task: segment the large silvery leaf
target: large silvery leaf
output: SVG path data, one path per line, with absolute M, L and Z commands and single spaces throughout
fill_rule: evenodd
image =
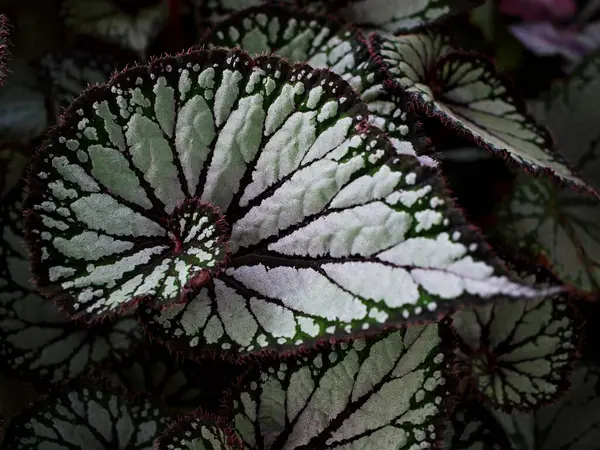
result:
M 505 431 L 497 421 L 493 413 L 479 402 L 472 400 L 462 401 L 458 406 L 457 406 L 452 415 L 444 435 L 444 444 L 442 448 L 445 450 L 514 450 Z
M 353 343 L 329 346 L 316 353 L 303 358 L 283 360 L 248 378 L 239 391 L 234 390 L 233 401 L 234 426 L 247 449 L 264 450 L 375 448 L 382 450 L 399 450 L 434 447 L 441 437 L 441 427 L 448 393 L 446 388 L 445 361 L 437 324 L 425 326 L 415 326 L 385 334 L 369 341 L 358 340 Z
M 199 362 L 181 358 L 169 352 L 164 348 L 146 342 L 143 348 L 121 363 L 109 368 L 104 374 L 111 382 L 124 387 L 128 391 L 145 395 L 150 394 L 162 398 L 169 412 L 179 413 L 188 412 L 202 406 L 206 409 L 213 408 L 220 404 L 223 392 L 231 386 L 243 371 L 241 366 L 226 363 L 219 359 L 207 359 Z
M 377 66 L 370 58 L 367 45 L 360 32 L 330 18 L 281 5 L 270 5 L 266 7 L 255 7 L 246 9 L 216 25 L 202 37 L 200 44 L 211 48 L 217 46 L 233 48 L 239 47 L 253 54 L 270 53 L 286 58 L 291 62 L 305 62 L 315 68 L 328 69 L 339 75 L 361 94 L 361 98 L 367 105 L 370 123 L 385 131 L 398 154 L 420 155 L 428 149 L 426 138 L 422 134 L 418 120 L 406 107 L 407 103 L 402 96 L 387 91 L 384 87 L 381 75 L 377 73 Z M 421 164 L 435 165 L 431 157 L 424 155 L 420 157 Z
M 48 127 L 48 120 L 44 95 L 41 85 L 32 68 L 26 61 L 14 59 L 9 62 L 9 73 L 4 83 L 0 88 L 0 141 L 17 141 L 26 143 L 42 135 Z
M 134 317 L 125 317 L 115 321 L 108 321 L 91 328 L 70 321 L 65 313 L 59 310 L 51 301 L 40 296 L 31 283 L 27 249 L 24 243 L 22 209 L 23 183 L 16 183 L 1 201 L 0 213 L 0 368 L 37 382 L 46 381 L 53 382 L 73 378 L 97 365 L 113 361 L 120 361 L 143 336 Z M 18 169 L 23 155 L 15 152 L 7 167 Z M 14 181 L 14 177 L 22 175 L 22 170 L 12 174 L 8 181 Z
M 500 221 L 496 231 L 507 241 L 526 248 L 535 253 L 541 253 L 551 270 L 563 281 L 586 293 L 600 293 L 600 203 L 594 199 L 582 194 L 559 188 L 543 180 L 533 180 L 521 176 L 517 181 L 514 193 L 499 210 Z M 584 179 L 589 181 L 594 188 L 600 189 L 600 115 L 594 101 L 600 94 L 600 56 L 597 55 L 582 66 L 566 81 L 555 86 L 547 100 L 536 103 L 533 108 L 536 116 L 547 125 L 555 137 L 559 150 L 572 161 Z
M 569 376 L 579 346 L 580 330 L 566 297 L 562 295 L 554 298 L 514 301 L 502 298 L 491 304 L 457 312 L 453 317 L 453 324 L 459 343 L 458 355 L 464 360 L 475 383 L 477 393 L 497 407 L 506 410 L 515 408 L 523 410 L 535 408 L 553 401 L 564 393 L 569 384 Z M 541 275 L 518 272 L 531 285 L 544 283 Z
M 62 13 L 67 26 L 81 34 L 94 36 L 132 50 L 144 55 L 145 52 L 151 41 L 165 24 L 168 18 L 169 10 L 167 1 L 153 1 L 146 5 L 133 5 L 133 10 L 125 9 L 123 3 L 116 0 L 64 0 L 62 7 Z
M 79 380 L 69 385 L 62 386 L 14 418 L 6 432 L 3 448 L 7 450 L 74 449 L 112 450 L 119 449 L 144 450 L 154 450 L 154 441 L 163 430 L 167 417 L 159 403 L 143 398 L 128 398 L 121 390 L 86 380 Z
M 512 444 L 514 450 L 582 450 L 597 449 L 600 438 L 600 372 L 597 366 L 586 363 L 578 367 L 573 374 L 573 381 L 571 389 L 553 404 L 542 408 L 531 414 L 507 414 L 499 412 L 494 413 L 498 422 L 504 429 Z
M 164 434 L 160 436 L 156 443 L 156 450 L 242 450 L 243 448 L 241 441 L 226 420 L 220 417 L 206 414 L 199 410 L 197 412 L 184 417 L 180 420 L 171 424 Z
M 477 6 L 481 4 L 483 0 L 350 0 L 349 5 L 340 12 L 349 21 L 359 25 L 376 28 L 393 33 L 403 30 L 407 30 L 417 28 L 445 18 L 452 14 L 456 14 Z
M 90 90 L 71 105 L 62 124 L 51 132 L 47 145 L 35 158 L 29 178 L 27 229 L 37 286 L 75 317 L 94 320 L 134 307 L 143 299 L 145 320 L 186 349 L 200 345 L 205 350 L 249 351 L 275 345 L 289 345 L 410 320 L 433 319 L 462 301 L 465 294 L 485 298 L 500 294 L 536 297 L 545 293 L 511 281 L 474 229 L 469 228 L 449 197 L 437 171 L 420 165 L 415 157 L 396 154 L 381 132 L 365 125 L 366 108 L 347 83 L 334 74 L 303 65 L 291 66 L 277 57 L 249 58 L 244 52 L 212 50 L 159 59 L 146 66 L 126 70 L 104 86 Z
M 554 150 L 551 138 L 546 129 L 535 121 L 519 98 L 499 76 L 491 63 L 483 58 L 458 52 L 451 47 L 448 39 L 435 29 L 384 39 L 373 35 L 371 44 L 372 50 L 395 87 L 411 94 L 417 107 L 421 110 L 437 117 L 447 126 L 459 129 L 469 138 L 494 153 L 506 156 L 523 168 L 539 174 L 548 172 L 561 181 L 580 189 L 586 189 L 599 196 L 592 188 L 572 172 L 565 159 Z
M 45 83 L 55 122 L 58 123 L 60 116 L 66 107 L 90 85 L 105 83 L 113 73 L 124 68 L 129 62 L 111 53 L 101 53 L 78 49 L 74 50 L 49 53 L 38 62 L 41 69 L 41 76 Z

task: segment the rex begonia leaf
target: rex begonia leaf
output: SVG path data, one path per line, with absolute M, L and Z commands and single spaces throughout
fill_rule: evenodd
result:
M 234 428 L 248 450 L 350 449 L 406 450 L 416 448 L 433 448 L 441 438 L 448 394 L 446 372 L 446 355 L 442 350 L 438 323 L 425 326 L 415 326 L 385 333 L 374 339 L 329 345 L 315 353 L 266 365 L 248 377 L 239 389 L 234 389 L 231 400 Z
M 242 450 L 243 448 L 241 441 L 229 424 L 227 420 L 221 417 L 207 414 L 199 410 L 183 417 L 170 425 L 168 429 L 157 439 L 156 446 L 156 450 Z
M 499 209 L 499 220 L 496 231 L 505 241 L 526 249 L 535 254 L 541 253 L 545 263 L 559 279 L 585 293 L 597 295 L 600 291 L 600 202 L 586 195 L 557 187 L 546 181 L 518 176 L 513 193 Z M 554 86 L 547 99 L 536 103 L 533 109 L 540 121 L 548 126 L 555 137 L 558 149 L 573 162 L 584 179 L 589 181 L 592 187 L 600 190 L 600 115 L 594 101 L 600 94 L 600 55 L 596 55 L 584 64 L 568 79 Z
M 575 369 L 573 373 L 572 387 L 564 395 L 551 405 L 545 406 L 531 413 L 508 414 L 501 412 L 495 412 L 495 417 L 504 430 L 511 442 L 514 449 L 523 450 L 586 450 L 598 448 L 600 437 L 600 371 L 597 366 L 586 362 Z
M 97 365 L 112 361 L 120 361 L 143 336 L 134 317 L 125 317 L 115 321 L 108 321 L 92 328 L 73 322 L 49 300 L 39 296 L 30 280 L 29 257 L 24 241 L 22 209 L 24 186 L 19 180 L 13 184 L 15 178 L 23 174 L 23 153 L 7 149 L 1 152 L 10 155 L 5 166 L 17 171 L 11 173 L 12 178 L 0 178 L 1 181 L 9 181 L 12 187 L 1 200 L 0 211 L 0 368 L 28 379 L 52 382 L 73 378 Z
M 15 141 L 27 143 L 40 136 L 45 132 L 48 126 L 48 114 L 46 109 L 44 93 L 40 82 L 37 78 L 32 66 L 24 60 L 14 58 L 9 63 L 9 74 L 0 89 L 0 141 Z
M 2 85 L 7 74 L 7 60 L 9 56 L 9 43 L 8 39 L 10 26 L 7 18 L 3 13 L 0 17 L 0 85 Z
M 458 404 L 451 417 L 444 434 L 444 443 L 442 447 L 443 450 L 515 450 L 512 446 L 510 441 L 505 431 L 495 418 L 494 414 L 478 401 L 470 400 L 464 400 Z
M 148 5 L 137 5 L 135 12 L 127 10 L 116 0 L 64 0 L 61 10 L 66 26 L 83 35 L 90 35 L 117 44 L 126 49 L 130 49 L 143 55 L 152 40 L 166 23 L 168 19 L 169 10 L 167 1 L 152 2 Z
M 348 6 L 339 11 L 348 21 L 361 26 L 380 29 L 391 33 L 418 28 L 435 22 L 454 14 L 461 13 L 482 4 L 483 0 L 350 0 Z
M 557 295 L 557 298 L 533 299 L 518 301 L 502 297 L 493 303 L 459 311 L 453 315 L 453 324 L 458 340 L 458 355 L 464 359 L 475 382 L 477 394 L 497 407 L 506 410 L 516 409 L 528 410 L 556 400 L 569 386 L 569 376 L 576 357 L 580 339 L 580 327 L 565 295 Z M 547 285 L 541 273 L 532 274 L 518 270 L 519 276 L 532 285 Z
M 219 359 L 209 359 L 199 362 L 180 358 L 163 347 L 147 343 L 144 347 L 121 363 L 109 368 L 103 375 L 116 385 L 122 386 L 129 391 L 142 394 L 149 393 L 162 398 L 169 411 L 178 413 L 193 410 L 201 406 L 207 409 L 214 405 L 219 405 L 222 395 L 235 381 L 242 373 L 242 366 L 227 363 Z
M 291 62 L 305 62 L 315 68 L 328 69 L 339 75 L 361 94 L 361 98 L 367 105 L 369 112 L 369 122 L 385 131 L 398 154 L 418 155 L 427 149 L 426 140 L 419 130 L 420 125 L 412 113 L 406 110 L 403 97 L 387 91 L 377 72 L 377 66 L 370 58 L 367 45 L 360 31 L 343 25 L 331 18 L 283 5 L 274 4 L 266 7 L 254 7 L 246 9 L 221 22 L 206 33 L 200 40 L 200 44 L 211 48 L 216 46 L 232 48 L 239 47 L 253 54 L 271 53 L 284 58 Z M 433 160 L 427 156 L 420 156 L 422 163 L 433 165 Z
M 460 52 L 452 48 L 448 38 L 434 28 L 415 33 L 392 37 L 371 36 L 371 51 L 389 77 L 390 85 L 410 94 L 417 108 L 436 117 L 449 127 L 459 130 L 479 145 L 494 153 L 500 153 L 528 171 L 540 174 L 547 172 L 561 181 L 580 189 L 585 189 L 600 197 L 588 184 L 575 175 L 563 157 L 554 150 L 552 140 L 546 129 L 535 121 L 519 98 L 500 77 L 492 63 L 481 57 Z
M 28 178 L 27 233 L 37 287 L 74 317 L 95 320 L 144 304 L 140 310 L 145 322 L 159 338 L 164 334 L 185 350 L 224 350 L 247 352 L 269 346 L 290 345 L 415 320 L 434 319 L 460 303 L 500 295 L 532 297 L 549 294 L 508 279 L 505 269 L 452 203 L 437 169 L 421 166 L 416 158 L 396 153 L 380 131 L 365 124 L 366 108 L 348 84 L 334 74 L 304 65 L 291 66 L 279 57 L 252 58 L 240 51 L 211 50 L 160 58 L 145 66 L 125 70 L 106 85 L 90 89 L 70 106 L 61 125 L 52 131 L 44 148 L 36 155 Z
M 6 450 L 40 450 L 45 449 L 68 450 L 74 449 L 115 450 L 155 450 L 154 441 L 163 430 L 166 422 L 166 415 L 160 403 L 143 397 L 129 397 L 120 390 L 105 384 L 85 379 L 61 386 L 14 418 L 7 429 L 2 448 Z
M 55 122 L 58 123 L 62 113 L 74 99 L 78 97 L 88 86 L 106 82 L 114 72 L 121 70 L 130 62 L 111 53 L 101 53 L 77 49 L 73 50 L 49 53 L 40 60 L 41 76 L 45 83 Z

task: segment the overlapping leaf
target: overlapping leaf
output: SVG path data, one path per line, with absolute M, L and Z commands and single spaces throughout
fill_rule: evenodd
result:
M 147 5 L 136 5 L 134 11 L 130 11 L 123 8 L 123 4 L 115 0 L 64 0 L 62 8 L 62 12 L 66 25 L 80 34 L 93 36 L 119 45 L 124 48 L 133 50 L 143 55 L 150 43 L 151 39 L 155 37 L 167 21 L 169 12 L 167 1 L 154 1 Z
M 233 400 L 234 427 L 247 449 L 264 450 L 375 448 L 382 450 L 402 450 L 416 447 L 427 448 L 438 441 L 447 395 L 445 368 L 445 356 L 442 352 L 438 324 L 416 326 L 388 333 L 367 341 L 358 340 L 351 344 L 338 344 L 306 357 L 276 363 L 249 377 L 239 391 L 234 391 Z
M 40 83 L 36 76 L 32 67 L 25 61 L 18 59 L 12 59 L 9 66 L 10 74 L 0 89 L 0 141 L 17 141 L 27 143 L 43 134 L 48 126 L 48 120 L 44 94 Z
M 60 52 L 49 53 L 40 60 L 41 76 L 45 82 L 48 93 L 47 97 L 50 102 L 55 121 L 57 124 L 64 109 L 90 85 L 106 82 L 112 73 L 122 69 L 130 62 L 111 53 L 101 53 L 84 50 L 72 50 Z
M 4 430 L 8 425 L 14 416 L 20 412 L 32 401 L 39 397 L 38 392 L 29 384 L 9 379 L 0 374 L 0 444 L 1 444 Z
M 496 231 L 507 241 L 526 248 L 535 254 L 541 253 L 552 271 L 563 281 L 587 293 L 600 293 L 600 205 L 598 201 L 585 195 L 559 188 L 543 180 L 533 180 L 522 177 L 517 179 L 514 193 L 499 210 L 500 220 Z M 567 81 L 555 86 L 548 100 L 538 102 L 534 106 L 535 115 L 549 127 L 555 138 L 560 151 L 573 161 L 584 179 L 588 180 L 593 187 L 600 190 L 600 132 L 598 128 L 600 117 L 595 100 L 600 94 L 600 55 L 596 55 L 585 64 Z
M 110 368 L 105 374 L 112 382 L 123 387 L 131 392 L 152 394 L 163 399 L 169 411 L 178 412 L 194 410 L 202 405 L 206 410 L 218 405 L 224 391 L 230 387 L 242 372 L 242 367 L 226 363 L 221 360 L 209 360 L 198 362 L 187 359 L 180 359 L 163 348 L 147 343 L 145 347 L 130 358 L 120 364 Z
M 23 185 L 18 178 L 22 174 L 24 154 L 7 148 L 2 154 L 8 155 L 6 162 L 9 177 L 2 179 L 12 187 L 2 199 L 0 213 L 0 367 L 37 381 L 44 380 L 53 382 L 74 377 L 100 363 L 121 359 L 142 336 L 136 320 L 131 317 L 122 318 L 115 322 L 109 321 L 91 329 L 73 322 L 50 301 L 40 296 L 33 287 L 28 262 L 28 253 L 23 240 L 23 229 L 22 206 Z
M 482 0 L 350 0 L 349 5 L 340 12 L 347 20 L 362 26 L 381 29 L 391 33 L 413 29 L 441 20 L 452 14 L 456 14 L 477 6 L 481 4 Z
M 369 113 L 369 122 L 386 132 L 398 154 L 418 155 L 422 165 L 436 165 L 430 156 L 420 154 L 429 151 L 426 139 L 420 130 L 420 124 L 417 117 L 407 110 L 405 96 L 389 92 L 384 87 L 381 75 L 377 73 L 377 66 L 370 58 L 367 45 L 360 31 L 348 27 L 330 18 L 282 5 L 270 5 L 245 9 L 234 16 L 221 22 L 206 33 L 199 43 L 210 48 L 217 46 L 233 48 L 238 47 L 255 54 L 270 53 L 286 58 L 291 62 L 305 62 L 315 68 L 328 69 L 339 75 L 361 94 L 361 98 L 367 105 Z
M 475 401 L 463 401 L 457 407 L 452 415 L 444 436 L 443 450 L 514 450 L 507 436 L 505 431 L 497 421 L 494 415 L 480 403 Z
M 240 440 L 224 419 L 216 416 L 208 415 L 200 411 L 194 414 L 190 414 L 177 422 L 173 423 L 157 441 L 157 450 L 239 450 L 243 448 Z
M 511 281 L 474 230 L 469 229 L 453 205 L 436 170 L 420 166 L 415 158 L 396 154 L 376 129 L 365 129 L 366 107 L 337 75 L 300 65 L 292 66 L 273 56 L 252 60 L 242 52 L 216 50 L 160 59 L 147 66 L 126 70 L 104 87 L 91 90 L 71 106 L 63 124 L 52 132 L 46 149 L 38 155 L 30 174 L 28 232 L 38 286 L 75 316 L 94 320 L 145 300 L 144 319 L 153 331 L 183 349 L 251 351 L 269 346 L 291 345 L 408 320 L 432 318 L 461 302 L 467 293 L 483 298 L 503 293 L 510 296 L 538 296 L 544 293 Z M 223 259 L 221 238 L 229 233 L 227 268 L 218 272 L 213 261 Z M 176 305 L 165 312 L 146 307 Z
M 557 399 L 569 385 L 569 375 L 579 344 L 579 326 L 564 295 L 551 299 L 536 299 L 520 301 L 501 299 L 491 304 L 454 313 L 454 325 L 459 341 L 459 353 L 466 361 L 475 380 L 478 393 L 498 407 L 504 409 L 530 409 Z M 519 272 L 520 276 L 533 285 L 544 283 L 542 275 Z
M 600 437 L 600 373 L 598 367 L 587 363 L 580 366 L 574 371 L 572 388 L 562 397 L 553 404 L 542 408 L 531 414 L 514 414 L 510 415 L 499 412 L 495 414 L 498 421 L 504 429 L 514 448 L 528 450 L 585 450 L 597 448 Z
M 436 116 L 447 125 L 460 130 L 480 145 L 493 152 L 499 152 L 526 169 L 537 173 L 548 172 L 560 180 L 581 189 L 586 189 L 599 196 L 593 189 L 572 172 L 564 158 L 553 149 L 552 139 L 546 130 L 533 119 L 517 96 L 501 79 L 490 62 L 482 58 L 458 52 L 451 47 L 447 38 L 433 28 L 416 33 L 386 38 L 373 35 L 371 49 L 397 89 L 410 93 L 419 109 Z
M 112 450 L 117 449 L 154 450 L 154 441 L 163 430 L 166 420 L 166 416 L 160 404 L 149 399 L 129 398 L 117 389 L 84 380 L 62 387 L 13 419 L 6 432 L 3 448 L 7 450 L 74 449 Z

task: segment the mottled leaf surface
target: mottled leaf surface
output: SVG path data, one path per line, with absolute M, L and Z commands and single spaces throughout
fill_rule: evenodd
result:
M 502 238 L 516 246 L 523 247 L 535 254 L 541 253 L 551 270 L 563 281 L 586 293 L 598 293 L 600 289 L 600 203 L 586 195 L 557 187 L 543 180 L 532 180 L 525 177 L 518 177 L 514 192 L 500 208 L 497 232 Z M 589 181 L 592 187 L 600 190 L 600 132 L 598 128 L 600 117 L 594 99 L 600 95 L 600 56 L 595 55 L 566 81 L 555 85 L 548 97 L 533 104 L 533 111 L 540 121 L 548 126 L 555 138 L 558 148 L 575 166 L 584 179 Z
M 358 340 L 351 344 L 340 344 L 321 350 L 318 354 L 296 359 L 283 360 L 248 378 L 240 391 L 234 391 L 233 400 L 234 427 L 247 449 L 264 450 L 376 448 L 382 450 L 402 450 L 436 445 L 444 410 L 444 400 L 447 395 L 444 360 L 437 324 L 401 329 L 368 341 Z
M 380 29 L 393 33 L 417 28 L 445 18 L 450 15 L 457 14 L 481 4 L 482 0 L 351 0 L 346 8 L 342 9 L 341 14 L 349 21 L 364 26 Z
M 458 52 L 451 47 L 448 39 L 434 28 L 417 33 L 385 38 L 372 37 L 372 50 L 396 87 L 411 94 L 419 109 L 436 116 L 449 127 L 457 127 L 478 144 L 493 152 L 499 152 L 529 171 L 537 173 L 548 172 L 561 181 L 598 194 L 572 171 L 563 157 L 554 150 L 552 140 L 546 129 L 536 122 L 516 95 L 499 76 L 491 63 L 483 58 Z
M 195 414 L 191 414 L 172 424 L 158 440 L 156 444 L 157 450 L 241 450 L 243 447 L 241 442 L 226 420 L 220 417 L 208 415 L 198 410 Z
M 407 103 L 404 96 L 389 92 L 384 88 L 382 77 L 378 74 L 375 62 L 371 60 L 365 40 L 360 31 L 348 27 L 330 18 L 283 6 L 272 5 L 268 7 L 257 7 L 245 9 L 232 17 L 221 22 L 205 34 L 200 43 L 210 48 L 216 46 L 233 48 L 239 47 L 253 54 L 273 53 L 292 62 L 305 62 L 315 68 L 328 69 L 339 75 L 361 94 L 361 98 L 367 105 L 370 123 L 385 131 L 398 154 L 419 155 L 428 150 L 425 138 L 420 130 L 418 118 L 406 108 Z M 435 165 L 434 160 L 427 156 L 420 156 L 421 163 L 425 165 Z
M 7 450 L 35 450 L 46 449 L 67 450 L 78 449 L 111 450 L 119 449 L 136 450 L 154 450 L 154 441 L 162 431 L 166 420 L 166 416 L 160 404 L 144 398 L 127 398 L 121 391 L 107 386 L 97 385 L 86 380 L 73 383 L 55 391 L 13 419 L 6 432 L 3 448 Z
M 38 286 L 72 315 L 93 320 L 145 302 L 141 317 L 153 333 L 184 349 L 251 351 L 277 345 L 295 346 L 303 342 L 420 318 L 433 318 L 462 301 L 464 294 L 484 298 L 502 293 L 511 296 L 537 296 L 545 293 L 511 281 L 475 230 L 470 229 L 448 195 L 437 170 L 421 166 L 416 158 L 397 154 L 381 132 L 365 125 L 366 108 L 347 83 L 328 71 L 313 70 L 304 65 L 291 66 L 274 56 L 252 60 L 240 51 L 213 50 L 160 59 L 147 66 L 126 70 L 104 87 L 91 90 L 72 104 L 62 125 L 52 131 L 47 147 L 37 156 L 31 172 L 27 222 Z
M 580 338 L 580 327 L 565 295 L 560 295 L 554 298 L 538 299 L 518 301 L 502 298 L 490 304 L 457 312 L 453 317 L 453 325 L 458 338 L 459 349 L 458 353 L 466 362 L 474 378 L 478 393 L 497 407 L 505 410 L 516 409 L 531 409 L 552 401 L 559 397 L 569 385 L 569 377 L 576 355 Z M 532 285 L 547 285 L 542 275 L 518 271 L 519 276 Z
M 167 21 L 169 10 L 167 1 L 154 2 L 150 5 L 145 7 L 140 5 L 135 12 L 125 10 L 118 0 L 65 0 L 62 5 L 62 13 L 66 26 L 83 35 L 90 35 L 138 52 L 143 55 L 153 37 L 154 38 Z
M 73 378 L 98 364 L 113 360 L 120 361 L 143 336 L 134 317 L 125 317 L 115 321 L 108 321 L 92 328 L 73 322 L 49 300 L 39 295 L 32 284 L 28 261 L 29 255 L 23 239 L 22 201 L 24 185 L 17 177 L 23 173 L 23 153 L 4 151 L 12 157 L 6 160 L 10 177 L 2 179 L 12 187 L 1 200 L 0 213 L 0 366 L 25 378 L 53 382 Z
M 54 115 L 54 120 L 58 123 L 60 116 L 73 100 L 79 96 L 88 86 L 106 82 L 113 73 L 123 68 L 128 64 L 123 59 L 109 53 L 101 53 L 78 49 L 74 50 L 49 53 L 42 58 L 39 63 L 41 71 L 40 75 L 45 83 L 45 87 L 48 91 L 48 98 L 51 103 L 51 108 Z

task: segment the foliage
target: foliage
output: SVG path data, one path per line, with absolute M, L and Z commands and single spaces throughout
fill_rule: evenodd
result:
M 527 67 L 554 65 L 555 70 L 514 77 L 494 63 L 497 30 L 463 27 L 477 0 L 293 0 L 274 2 L 231 0 L 52 0 L 61 23 L 48 16 L 48 46 L 41 55 L 28 48 L 23 37 L 36 32 L 19 7 L 0 9 L 0 276 L 0 435 L 5 449 L 278 450 L 311 449 L 585 450 L 596 447 L 600 429 L 600 379 L 595 345 L 600 284 L 599 135 L 600 55 L 593 52 L 574 70 L 559 59 L 548 60 L 524 51 Z M 487 23 L 517 31 L 549 16 L 581 17 L 593 25 L 597 6 L 593 2 L 536 5 L 526 12 L 516 2 L 501 2 Z M 533 76 L 550 89 L 535 98 L 524 97 Z M 474 44 L 483 35 L 493 40 Z

